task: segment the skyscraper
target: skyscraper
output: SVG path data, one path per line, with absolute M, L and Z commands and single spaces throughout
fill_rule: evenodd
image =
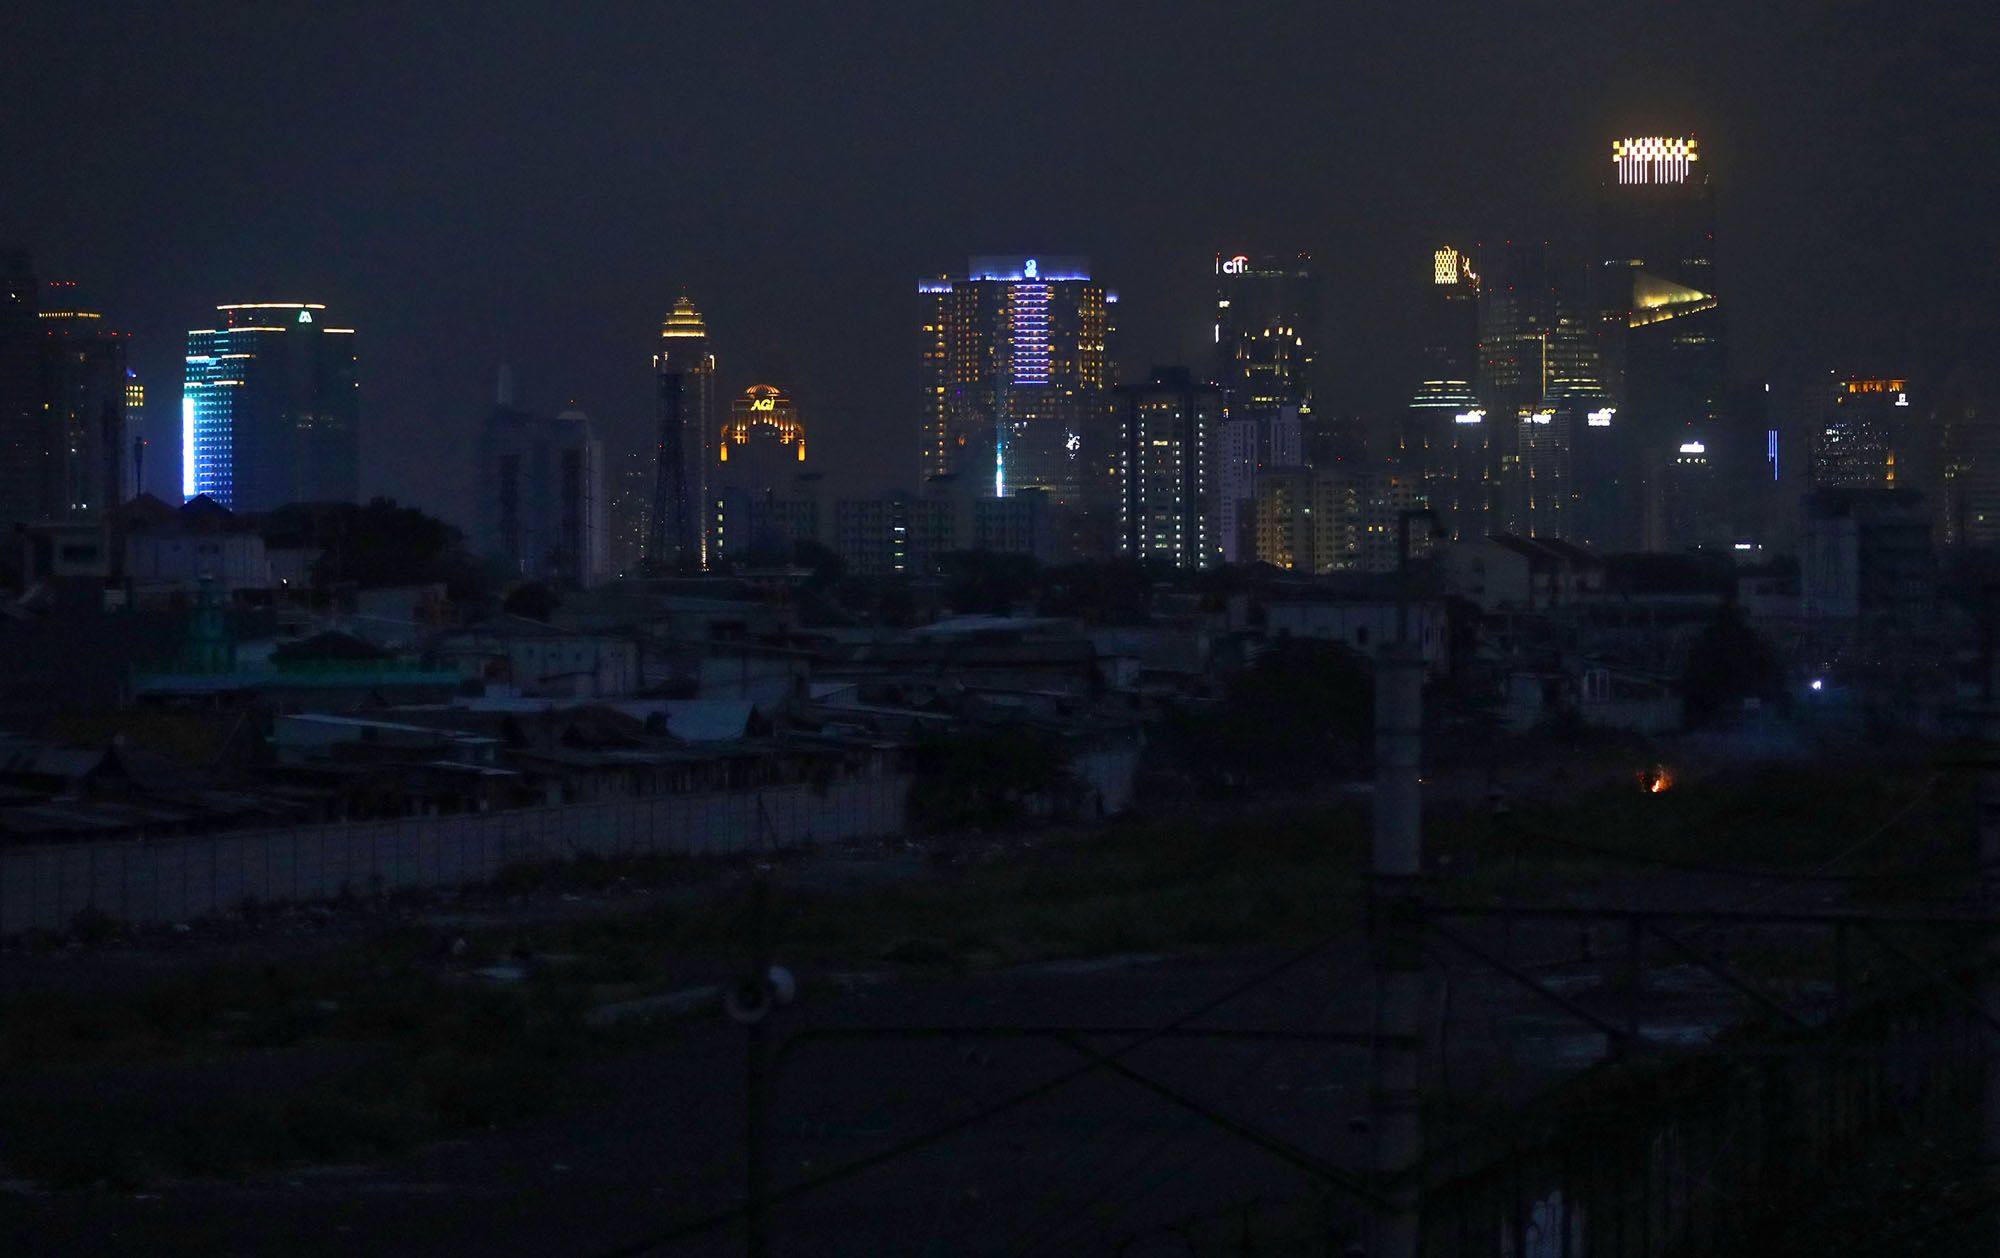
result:
M 709 346 L 705 320 L 685 293 L 675 303 L 662 325 L 660 348 L 654 355 L 657 407 L 654 497 L 646 563 L 656 572 L 707 566 L 707 543 L 712 534 L 706 508 L 709 464 L 714 455 L 716 428 L 716 359 Z
M 38 286 L 30 259 L 25 253 L 11 252 L 0 258 L 0 525 L 33 522 L 41 517 L 40 466 L 42 401 L 41 376 L 42 337 L 37 318 Z
M 1209 496 L 1214 430 L 1224 410 L 1221 392 L 1197 385 L 1189 369 L 1156 367 L 1148 381 L 1115 389 L 1122 455 L 1119 467 L 1119 548 L 1121 553 L 1187 570 L 1212 566 L 1222 556 L 1216 535 L 1218 521 Z
M 45 282 L 37 320 L 43 332 L 42 361 L 43 410 L 39 419 L 38 519 L 53 522 L 94 519 L 126 499 L 137 414 L 130 407 L 136 383 L 127 365 L 126 335 L 107 328 L 101 314 L 82 308 L 74 282 Z
M 1612 142 L 1613 172 L 1602 182 L 1597 221 L 1598 299 L 1605 380 L 1639 471 L 1642 543 L 1649 549 L 1666 549 L 1728 538 L 1731 523 L 1710 499 L 1716 471 L 1703 462 L 1684 459 L 1682 447 L 1716 445 L 1725 371 L 1720 310 L 1714 274 L 1714 195 L 1695 138 L 1689 137 L 1631 137 Z
M 478 537 L 482 551 L 505 560 L 513 574 L 525 579 L 579 587 L 589 586 L 604 577 L 608 563 L 609 530 L 603 449 L 586 414 L 572 409 L 549 419 L 515 409 L 503 400 L 488 417 L 481 436 L 478 490 Z
M 1521 462 L 1520 435 L 1546 403 L 1551 378 L 1550 337 L 1556 323 L 1554 271 L 1546 242 L 1507 242 L 1497 246 L 1482 246 L 1480 253 L 1479 354 L 1475 391 L 1487 419 L 1487 531 L 1519 532 L 1526 531 L 1526 478 Z
M 1832 375 L 1808 387 L 1805 403 L 1810 489 L 1912 489 L 1933 496 L 1932 472 L 1938 460 L 1933 449 L 1934 423 L 1927 409 L 1914 405 L 1909 383 L 1905 378 Z
M 182 410 L 182 496 L 206 495 L 236 511 L 262 511 L 293 502 L 355 501 L 359 493 L 358 384 L 354 329 L 330 326 L 323 303 L 260 302 L 218 305 L 220 327 L 189 331 Z
M 1413 481 L 1455 537 L 1479 537 L 1489 531 L 1486 513 L 1486 419 L 1474 392 L 1479 356 L 1479 278 L 1470 255 L 1446 244 L 1432 251 L 1423 305 L 1420 378 L 1398 432 L 1396 463 L 1406 485 Z
M 1221 394 L 1224 449 L 1232 456 L 1215 464 L 1215 526 L 1222 553 L 1229 562 L 1250 560 L 1242 542 L 1253 534 L 1249 523 L 1258 471 L 1303 464 L 1303 427 L 1312 420 L 1312 361 L 1319 335 L 1319 294 L 1309 255 L 1251 255 L 1216 254 L 1213 381 Z
M 725 556 L 785 552 L 796 538 L 798 477 L 807 470 L 807 434 L 793 399 L 777 386 L 759 383 L 732 400 L 730 417 L 719 433 L 710 478 L 709 523 L 713 531 L 711 563 Z
M 918 284 L 926 306 L 922 330 L 924 381 L 922 476 L 948 474 L 991 487 L 995 497 L 1023 488 L 1047 489 L 1065 513 L 1104 507 L 1116 448 L 1108 431 L 1106 391 L 1113 381 L 1108 344 L 1115 296 L 1090 276 L 1087 259 L 990 254 L 971 258 L 965 277 L 928 280 Z

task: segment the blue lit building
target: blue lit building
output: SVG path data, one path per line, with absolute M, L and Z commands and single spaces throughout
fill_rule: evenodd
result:
M 1108 510 L 1119 452 L 1108 422 L 1107 391 L 1113 382 L 1109 343 L 1116 297 L 1091 277 L 1086 258 L 990 255 L 971 258 L 965 276 L 925 280 L 918 285 L 924 301 L 922 340 L 924 375 L 922 477 L 953 475 L 1005 497 L 1026 488 L 1047 490 L 1061 509 L 1080 512 L 1089 498 Z
M 260 302 L 217 306 L 219 327 L 189 331 L 181 428 L 183 497 L 206 495 L 236 511 L 264 511 L 292 502 L 355 501 L 358 497 L 358 383 L 353 329 L 329 326 L 324 304 L 292 302 Z

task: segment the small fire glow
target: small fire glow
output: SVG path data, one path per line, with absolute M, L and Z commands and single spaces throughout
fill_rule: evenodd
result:
M 1672 788 L 1675 783 L 1674 777 L 1664 765 L 1656 765 L 1639 773 L 1640 786 L 1648 793 L 1662 793 Z

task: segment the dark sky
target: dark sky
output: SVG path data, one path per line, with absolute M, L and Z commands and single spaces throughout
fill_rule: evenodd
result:
M 238 4 L 28 4 L 10 11 L 0 99 L 0 242 L 31 248 L 44 275 L 78 279 L 114 322 L 136 333 L 135 358 L 151 385 L 156 448 L 171 451 L 183 334 L 220 300 L 323 299 L 360 331 L 364 378 L 363 488 L 463 517 L 476 431 L 500 360 L 513 363 L 522 402 L 552 409 L 573 399 L 615 432 L 637 437 L 649 411 L 648 359 L 661 314 L 684 286 L 708 315 L 727 384 L 740 389 L 760 362 L 789 362 L 818 456 L 842 486 L 912 480 L 916 419 L 915 282 L 983 251 L 1085 252 L 1122 296 L 1122 358 L 1133 368 L 1184 356 L 1200 343 L 1214 252 L 1309 248 L 1326 279 L 1322 407 L 1382 411 L 1406 393 L 1414 304 L 1436 239 L 1555 235 L 1584 225 L 1613 135 L 1695 132 L 1719 192 L 1719 274 L 1735 366 L 1744 373 L 1850 365 L 1923 373 L 1995 350 L 2000 281 L 2000 45 L 1991 6 L 1539 3 L 1055 4 Z

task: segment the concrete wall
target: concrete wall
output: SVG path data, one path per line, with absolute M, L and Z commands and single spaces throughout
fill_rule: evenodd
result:
M 262 902 L 329 900 L 342 895 L 463 885 L 488 880 L 510 865 L 596 855 L 651 853 L 723 854 L 898 833 L 906 829 L 907 775 L 888 774 L 837 781 L 822 791 L 809 784 L 776 785 L 757 791 L 663 796 L 556 807 L 239 832 L 170 840 L 129 840 L 0 850 L 0 933 L 63 929 L 86 907 L 134 924 L 167 924 L 237 907 L 250 897 Z

